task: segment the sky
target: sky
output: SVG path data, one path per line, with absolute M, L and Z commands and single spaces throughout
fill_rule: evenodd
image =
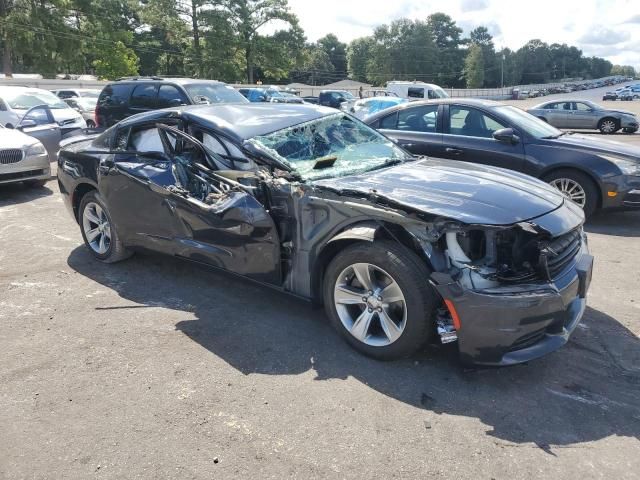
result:
M 565 43 L 579 47 L 586 56 L 596 55 L 607 59 L 615 64 L 631 65 L 640 71 L 640 0 L 539 0 L 533 1 L 483 0 L 289 0 L 290 9 L 297 15 L 309 41 L 314 41 L 329 33 L 335 33 L 342 42 L 349 42 L 355 38 L 370 35 L 375 27 L 399 18 L 424 19 L 431 13 L 443 12 L 451 16 L 466 35 L 477 26 L 486 26 L 493 35 L 496 48 L 507 47 L 516 50 L 531 39 L 538 38 L 547 43 Z

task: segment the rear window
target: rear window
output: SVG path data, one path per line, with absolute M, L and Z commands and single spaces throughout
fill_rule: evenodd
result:
M 132 86 L 127 84 L 114 84 L 108 85 L 102 90 L 97 104 L 101 106 L 118 105 L 126 104 L 127 103 Z
M 235 103 L 248 103 L 248 101 L 245 97 L 232 87 L 224 84 L 206 83 L 201 84 L 188 84 L 183 86 L 192 100 L 196 104 Z

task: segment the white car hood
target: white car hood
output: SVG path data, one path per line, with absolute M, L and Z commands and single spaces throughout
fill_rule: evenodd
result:
M 38 141 L 34 138 L 29 136 L 17 130 L 4 128 L 0 128 L 0 149 L 22 149 L 33 144 Z

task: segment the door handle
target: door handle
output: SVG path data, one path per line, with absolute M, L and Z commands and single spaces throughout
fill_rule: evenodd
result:
M 456 148 L 447 147 L 446 149 L 445 147 L 445 152 L 450 154 L 453 155 L 458 156 L 462 154 L 463 152 L 464 151 Z

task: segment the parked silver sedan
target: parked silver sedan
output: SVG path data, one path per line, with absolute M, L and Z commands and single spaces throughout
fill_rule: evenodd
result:
M 638 118 L 631 112 L 606 108 L 587 100 L 557 100 L 544 102 L 526 111 L 558 128 L 571 129 L 596 129 L 605 134 L 611 134 L 621 129 L 626 133 L 635 133 L 639 127 Z
M 25 134 L 18 130 L 4 128 L 0 125 L 0 184 L 19 182 L 24 182 L 32 186 L 39 187 L 43 186 L 50 177 L 50 167 L 49 156 L 45 147 L 41 141 Z

